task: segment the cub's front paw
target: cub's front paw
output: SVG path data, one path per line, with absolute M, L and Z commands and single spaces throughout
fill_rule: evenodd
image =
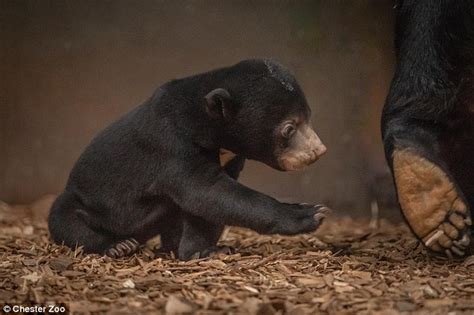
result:
M 413 231 L 422 241 L 424 245 L 433 251 L 442 253 L 449 257 L 455 256 L 464 256 L 470 243 L 470 226 L 472 222 L 467 203 L 451 177 L 442 170 L 439 166 L 420 155 L 410 150 L 398 150 L 393 153 L 393 168 L 399 201 L 404 215 Z
M 292 235 L 311 232 L 316 230 L 323 221 L 326 216 L 331 212 L 330 208 L 324 205 L 314 205 L 303 203 L 301 204 L 283 204 L 289 209 L 284 209 L 284 211 L 272 229 L 271 234 L 275 234 Z

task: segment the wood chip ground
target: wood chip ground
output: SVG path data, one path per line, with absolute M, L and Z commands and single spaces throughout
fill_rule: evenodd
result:
M 80 249 L 74 250 L 52 244 L 49 238 L 44 215 L 33 215 L 24 207 L 12 207 L 0 204 L 0 303 L 31 305 L 50 303 L 65 303 L 73 314 L 129 313 L 134 314 L 190 313 L 195 314 L 399 314 L 474 314 L 474 255 L 461 260 L 451 261 L 430 256 L 412 236 L 403 223 L 393 224 L 381 221 L 378 228 L 370 229 L 367 221 L 333 217 L 315 234 L 290 237 L 260 235 L 244 229 L 231 228 L 220 243 L 237 248 L 237 254 L 182 262 L 167 256 L 156 256 L 152 250 L 153 242 L 134 256 L 116 260 L 96 255 L 84 255 Z

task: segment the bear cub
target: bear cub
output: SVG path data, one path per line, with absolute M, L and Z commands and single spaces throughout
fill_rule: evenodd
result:
M 125 115 L 96 136 L 81 155 L 72 170 L 64 191 L 52 205 L 48 221 L 50 234 L 55 242 L 71 247 L 82 246 L 85 252 L 103 254 L 113 257 L 119 257 L 131 254 L 152 237 L 160 235 L 163 252 L 173 251 L 181 260 L 207 256 L 222 249 L 216 245 L 225 225 L 246 227 L 260 233 L 291 235 L 315 231 L 329 209 L 321 205 L 295 204 L 283 203 L 240 184 L 237 179 L 246 159 L 256 160 L 282 171 L 298 170 L 314 162 L 325 153 L 326 148 L 310 125 L 310 109 L 303 93 L 294 76 L 280 64 L 269 59 L 243 60 L 235 65 L 169 82 L 158 88 L 151 98 Z

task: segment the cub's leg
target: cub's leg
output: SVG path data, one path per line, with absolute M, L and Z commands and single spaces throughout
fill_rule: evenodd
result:
M 183 234 L 180 243 L 178 253 L 178 258 L 182 260 L 189 260 L 195 258 L 201 258 L 206 257 L 216 252 L 223 252 L 230 253 L 232 250 L 222 247 L 217 247 L 216 245 L 223 231 L 224 227 L 223 225 L 216 225 L 201 218 L 186 214 L 183 220 Z
M 137 251 L 140 245 L 138 241 L 133 238 L 114 235 L 98 227 L 97 222 L 93 222 L 85 210 L 75 208 L 79 205 L 64 195 L 59 196 L 53 205 L 48 220 L 49 229 L 52 239 L 58 244 L 63 244 L 71 248 L 82 246 L 85 253 L 94 253 L 107 255 L 115 258 L 129 255 Z
M 184 214 L 183 227 L 183 233 L 179 247 L 178 255 L 181 260 L 188 260 L 192 258 L 199 258 L 206 257 L 214 253 L 232 253 L 233 249 L 226 247 L 221 247 L 216 245 L 225 227 L 224 225 L 218 225 L 209 222 L 201 218 L 193 216 L 188 214 Z M 240 173 L 244 166 L 245 158 L 238 156 L 234 156 L 227 160 L 225 158 L 229 155 L 226 151 L 223 155 L 221 152 L 221 165 L 227 174 L 232 178 L 237 180 Z
M 174 206 L 169 213 L 162 218 L 154 231 L 154 233 L 150 234 L 141 235 L 139 238 L 143 240 L 143 244 L 144 243 L 151 238 L 157 235 L 156 231 L 159 231 L 161 242 L 161 247 L 156 251 L 159 253 L 167 253 L 174 252 L 177 256 L 180 242 L 183 232 L 183 223 L 182 212 L 178 207 Z

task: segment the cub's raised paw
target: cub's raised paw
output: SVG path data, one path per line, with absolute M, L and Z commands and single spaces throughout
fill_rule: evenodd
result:
M 138 250 L 140 245 L 138 241 L 133 238 L 131 238 L 119 242 L 115 244 L 111 247 L 109 248 L 105 251 L 105 255 L 106 255 L 112 258 L 118 258 L 126 256 L 128 256 L 134 253 Z
M 470 213 L 466 202 L 453 181 L 439 166 L 409 149 L 397 150 L 393 153 L 393 168 L 399 202 L 405 217 L 413 231 L 422 241 L 425 246 L 435 252 L 442 253 L 451 258 L 455 256 L 464 256 L 471 241 L 470 228 L 472 223 Z

